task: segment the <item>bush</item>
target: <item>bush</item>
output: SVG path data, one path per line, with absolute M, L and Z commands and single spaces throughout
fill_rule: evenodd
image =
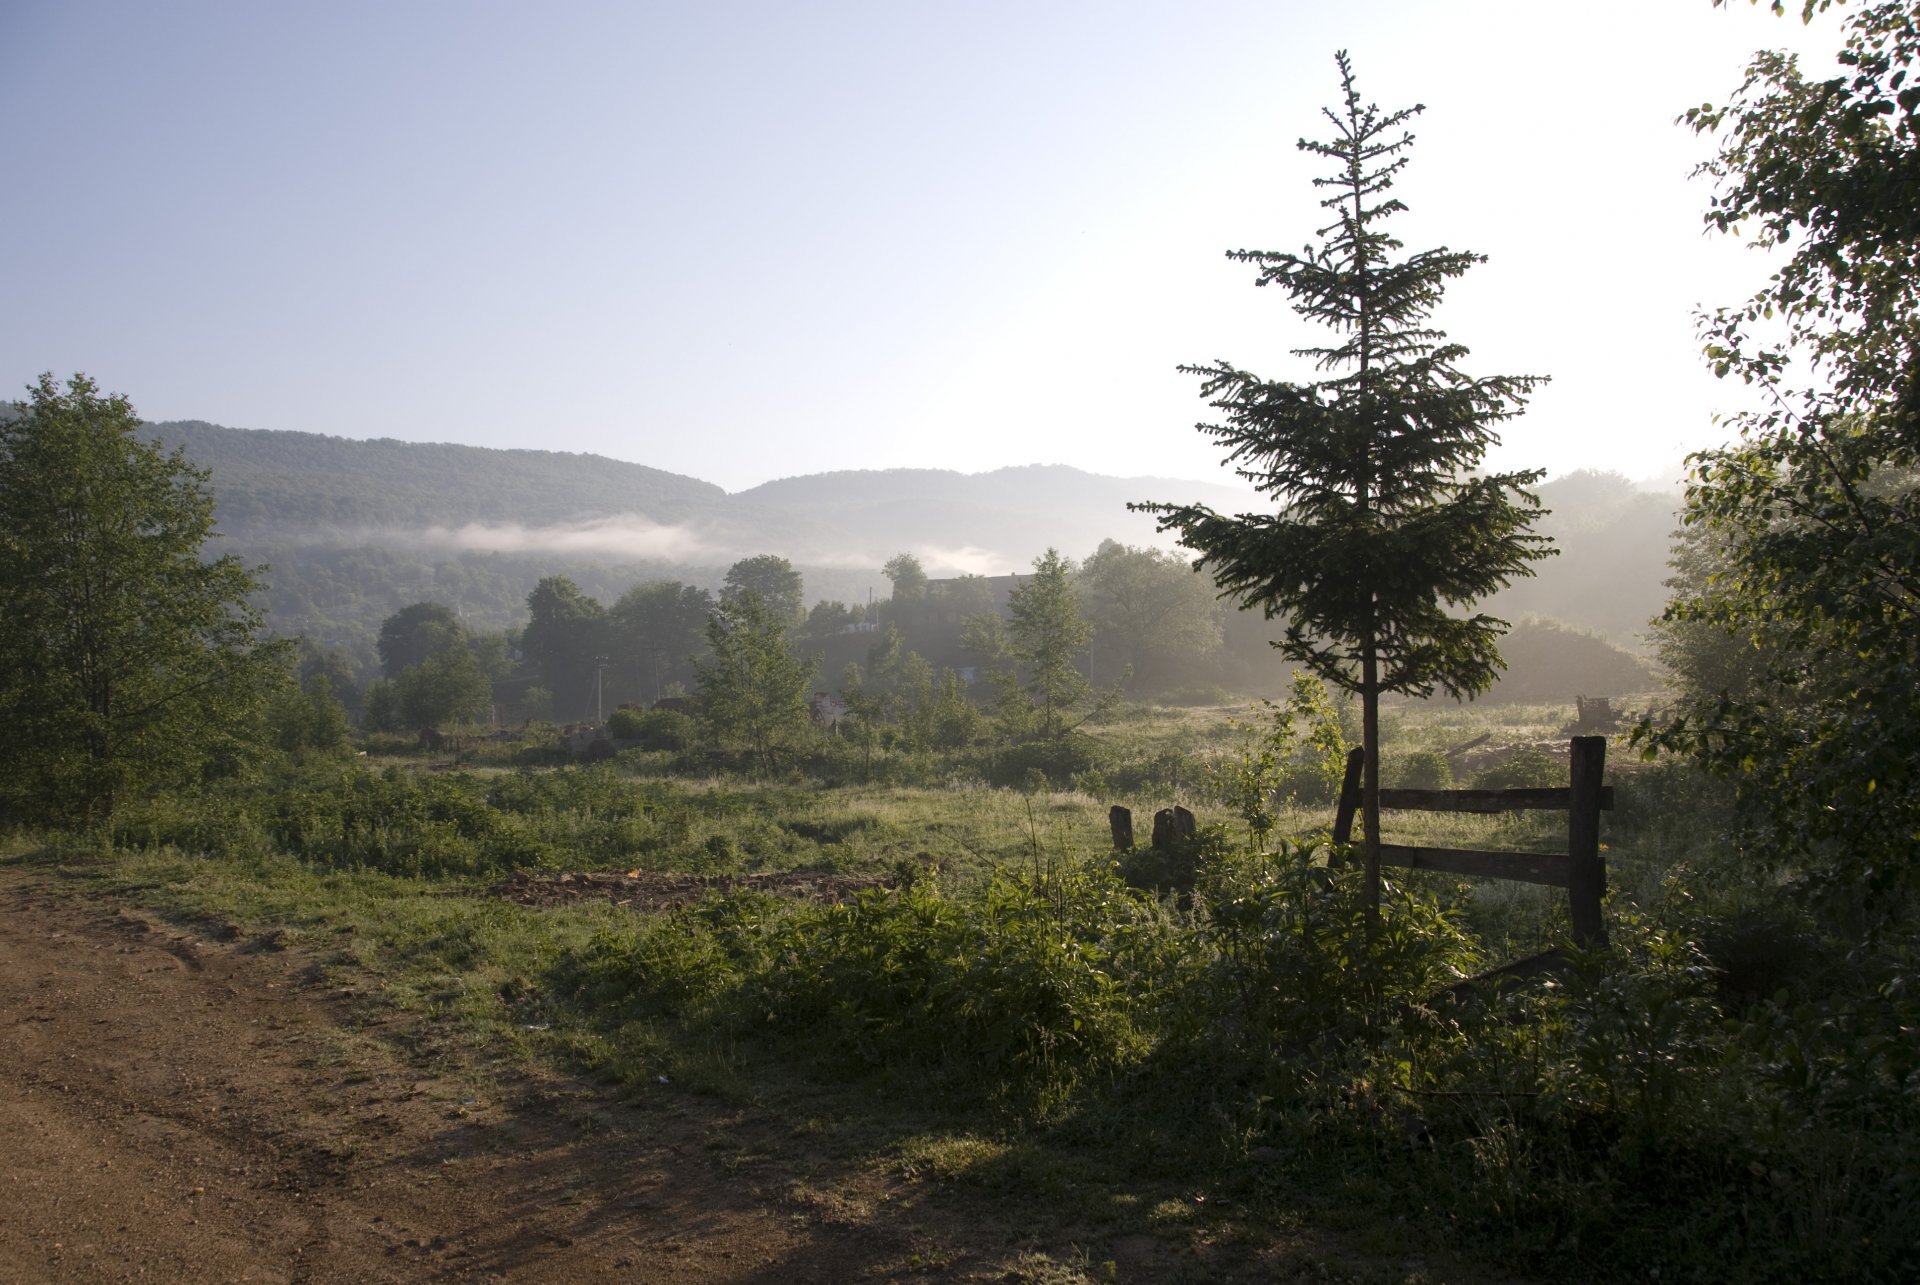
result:
M 1414 751 L 1401 756 L 1393 765 L 1394 785 L 1400 788 L 1417 789 L 1447 789 L 1453 786 L 1454 780 L 1450 765 L 1444 754 L 1432 751 Z
M 622 706 L 607 717 L 605 727 L 608 735 L 617 740 L 638 740 L 643 733 L 645 712 L 629 706 Z
M 1054 1115 L 1091 1079 L 1114 1073 L 1133 1059 L 1140 1045 L 1107 945 L 1080 932 L 1088 921 L 1109 925 L 1112 910 L 1131 904 L 1109 872 L 1079 866 L 1062 876 L 996 876 L 981 900 L 950 901 L 924 881 L 893 891 L 864 893 L 853 903 L 796 915 L 775 935 L 771 967 L 751 1008 L 765 1013 L 768 1026 L 832 1067 L 871 1074 L 924 1076 L 952 1100 L 990 1104 L 1028 1119 Z M 1093 902 L 1108 913 L 1085 915 Z
M 1569 770 L 1566 763 L 1540 750 L 1528 748 L 1520 750 L 1504 761 L 1479 773 L 1474 779 L 1473 786 L 1478 789 L 1546 788 L 1566 786 L 1569 780 Z

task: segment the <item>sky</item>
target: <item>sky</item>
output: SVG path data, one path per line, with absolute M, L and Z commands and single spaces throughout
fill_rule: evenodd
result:
M 1671 482 L 1686 452 L 1723 443 L 1741 390 L 1714 380 L 1698 358 L 1694 311 L 1747 296 L 1769 271 L 1759 253 L 1701 231 L 1710 185 L 1688 175 L 1712 147 L 1673 121 L 1687 107 L 1726 98 L 1756 48 L 1798 48 L 1811 69 L 1830 67 L 1840 14 L 1801 24 L 1738 1 L 1361 0 L 777 3 L 126 3 L 8 0 L 0 25 L 0 385 L 83 370 L 152 419 L 604 454 L 743 489 L 780 477 L 839 469 L 1067 464 L 1101 474 L 1231 481 L 1196 422 L 1207 413 L 1182 365 L 1221 358 L 1275 380 L 1313 377 L 1289 348 L 1321 339 L 1226 249 L 1299 250 L 1325 222 L 1298 138 L 1327 136 L 1320 110 L 1338 99 L 1334 50 L 1350 51 L 1363 95 L 1388 109 L 1424 103 L 1393 229 L 1412 251 L 1443 245 L 1489 256 L 1452 288 L 1434 320 L 1468 349 L 1467 373 L 1551 375 L 1488 461 L 1498 468 L 1605 469 Z

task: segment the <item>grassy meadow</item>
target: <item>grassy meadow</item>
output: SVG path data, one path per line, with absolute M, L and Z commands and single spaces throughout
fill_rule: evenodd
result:
M 1439 1250 L 1550 1277 L 1770 1278 L 1837 1262 L 1861 1279 L 1892 1278 L 1907 1260 L 1866 1229 L 1912 1213 L 1911 1189 L 1863 1186 L 1860 1174 L 1901 1172 L 1885 1140 L 1816 1138 L 1731 1031 L 1737 996 L 1700 944 L 1750 903 L 1689 873 L 1726 816 L 1714 790 L 1676 766 L 1643 764 L 1619 739 L 1609 749 L 1617 808 L 1602 821 L 1612 884 L 1609 951 L 1574 955 L 1573 973 L 1530 987 L 1455 994 L 1460 978 L 1568 940 L 1564 891 L 1422 873 L 1391 880 L 1379 933 L 1369 937 L 1357 873 L 1328 865 L 1333 799 L 1323 768 L 1301 769 L 1298 743 L 1249 778 L 1270 724 L 1265 710 L 1134 708 L 1083 731 L 1070 754 L 1045 766 L 973 756 L 858 755 L 835 744 L 758 779 L 688 753 L 627 751 L 608 764 L 559 766 L 544 743 L 491 742 L 455 756 L 386 752 L 284 763 L 205 795 L 126 810 L 110 837 L 12 842 L 8 860 L 53 863 L 79 887 L 155 907 L 192 924 L 306 953 L 315 983 L 352 989 L 366 1007 L 409 1017 L 418 1057 L 452 1049 L 585 1071 L 643 1105 L 688 1092 L 793 1130 L 840 1162 L 939 1183 L 1034 1225 L 1087 1227 L 1089 1238 L 1144 1233 L 1257 1246 L 1279 1229 L 1311 1223 L 1349 1236 L 1363 1262 Z M 1388 784 L 1554 784 L 1572 709 L 1432 704 L 1390 706 L 1385 721 Z M 1563 817 L 1393 814 L 1389 840 L 1537 851 L 1565 848 Z M 1197 814 L 1199 835 L 1170 854 L 1112 852 L 1107 809 L 1129 806 L 1143 849 L 1155 809 L 1181 805 Z M 1746 971 L 1763 973 L 1791 924 L 1750 925 Z M 1253 802 L 1225 787 L 1251 778 L 1277 785 Z M 1483 769 L 1447 752 L 1482 737 Z

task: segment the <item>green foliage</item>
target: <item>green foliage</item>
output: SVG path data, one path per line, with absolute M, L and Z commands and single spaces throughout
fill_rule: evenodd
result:
M 1303 316 L 1335 330 L 1339 343 L 1297 350 L 1329 377 L 1312 383 L 1270 382 L 1223 362 L 1188 368 L 1226 422 L 1203 426 L 1248 483 L 1274 503 L 1273 513 L 1223 516 L 1204 505 L 1144 504 L 1212 571 L 1219 588 L 1287 625 L 1281 652 L 1363 701 L 1366 833 L 1370 878 L 1378 878 L 1378 696 L 1383 693 L 1475 695 L 1491 686 L 1501 665 L 1496 643 L 1505 622 L 1456 610 L 1528 574 L 1546 541 L 1528 533 L 1539 503 L 1527 490 L 1543 473 L 1478 471 L 1500 422 L 1516 414 L 1539 377 L 1468 377 L 1457 365 L 1467 354 L 1427 321 L 1448 283 L 1482 258 L 1441 248 L 1395 259 L 1400 246 L 1382 224 L 1405 207 L 1388 195 L 1413 139 L 1405 124 L 1421 107 L 1384 114 L 1359 98 L 1349 59 L 1341 52 L 1342 107 L 1325 113 L 1337 131 L 1333 142 L 1300 141 L 1300 148 L 1335 163 L 1322 206 L 1335 214 L 1325 244 L 1304 254 L 1234 251 L 1228 257 L 1259 267 L 1258 285 L 1279 285 Z
M 849 711 L 847 733 L 860 746 L 866 771 L 872 771 L 874 748 L 901 748 L 909 752 L 958 749 L 970 745 L 979 735 L 982 718 L 955 671 L 946 668 L 936 677 L 931 666 L 917 653 L 904 649 L 898 628 L 890 621 L 869 650 L 866 669 L 849 664 L 839 692 Z
M 881 570 L 891 584 L 891 605 L 896 612 L 906 610 L 924 601 L 928 593 L 929 580 L 919 560 L 909 552 L 902 552 L 887 561 Z
M 669 710 L 642 711 L 624 707 L 614 712 L 607 720 L 607 731 L 616 739 L 636 741 L 640 749 L 652 751 L 678 751 L 691 747 L 696 737 L 697 725 L 694 719 L 679 711 Z
M 1501 762 L 1476 774 L 1472 784 L 1475 789 L 1550 788 L 1567 786 L 1569 779 L 1569 769 L 1566 763 L 1538 749 L 1526 748 L 1516 752 Z
M 1277 1046 L 1287 1052 L 1267 1073 L 1290 1092 L 1312 1094 L 1313 1063 L 1321 1057 L 1382 1054 L 1425 1018 L 1408 1010 L 1466 974 L 1476 960 L 1473 944 L 1438 901 L 1407 884 L 1384 884 L 1378 933 L 1369 942 L 1365 879 L 1358 867 L 1320 864 L 1312 845 L 1283 840 L 1275 853 L 1237 853 L 1203 868 L 1195 895 L 1204 912 L 1210 965 L 1186 999 L 1207 1023 L 1190 1029 L 1185 1047 L 1169 1056 L 1207 1056 L 1209 1061 L 1236 1061 Z
M 1877 904 L 1915 891 L 1920 808 L 1920 471 L 1920 213 L 1911 178 L 1920 155 L 1920 88 L 1905 83 L 1920 41 L 1911 3 L 1873 3 L 1849 14 L 1840 77 L 1809 82 L 1788 55 L 1760 53 L 1728 103 L 1691 110 L 1687 123 L 1719 139 L 1719 152 L 1702 170 L 1719 183 L 1706 223 L 1722 233 L 1755 224 L 1758 244 L 1792 249 L 1784 264 L 1748 301 L 1702 320 L 1707 356 L 1715 371 L 1766 389 L 1771 408 L 1737 418 L 1738 443 L 1694 457 L 1685 520 L 1693 534 L 1668 616 L 1667 641 L 1690 685 L 1672 716 L 1638 729 L 1643 744 L 1684 753 L 1735 782 L 1757 828 L 1753 846 Z
M 567 576 L 543 577 L 527 599 L 530 620 L 522 634 L 521 645 L 529 664 L 545 688 L 554 693 L 560 715 L 578 718 L 594 712 L 600 669 L 609 648 L 609 621 L 599 601 L 587 595 Z
M 1140 1047 L 1114 967 L 1125 948 L 1112 932 L 1138 920 L 1138 909 L 1110 873 L 1078 864 L 1045 876 L 996 876 L 980 900 L 953 902 L 923 882 L 896 892 L 865 894 L 851 904 L 795 916 L 782 925 L 772 942 L 773 963 L 752 997 L 751 1010 L 764 1012 L 767 1027 L 842 1072 L 931 1078 L 951 1101 L 985 1102 L 1030 1118 L 1059 1113 L 1082 1085 L 1112 1076 L 1135 1060 Z
M 291 754 L 338 754 L 350 744 L 351 730 L 344 707 L 335 696 L 329 675 L 316 673 L 297 685 L 289 684 L 274 693 L 267 706 L 267 720 L 273 742 L 281 751 Z
M 608 715 L 605 724 L 606 734 L 616 740 L 634 740 L 639 738 L 644 727 L 643 711 L 629 707 L 621 707 Z
M 1072 578 L 1073 565 L 1052 548 L 1034 562 L 1034 573 L 1010 590 L 1008 618 L 982 613 L 968 617 L 960 643 L 982 660 L 993 695 L 992 710 L 1002 739 L 1009 742 L 1058 738 L 1104 709 L 1115 699 L 1112 693 L 1097 693 L 1081 670 L 1082 655 L 1091 636 L 1091 627 L 1082 616 Z
M 1234 723 L 1240 742 L 1237 751 L 1222 756 L 1209 765 L 1209 783 L 1216 798 L 1246 823 L 1250 847 L 1262 851 L 1277 822 L 1277 812 L 1298 802 L 1322 802 L 1335 796 L 1343 779 L 1346 749 L 1339 721 L 1323 683 L 1305 671 L 1297 671 L 1291 681 L 1291 694 L 1285 706 L 1268 700 L 1260 703 L 1266 719 Z
M 389 679 L 396 679 L 406 670 L 466 645 L 466 634 L 456 615 L 450 608 L 436 602 L 418 602 L 388 617 L 381 626 L 377 646 L 384 674 Z
M 612 649 L 617 663 L 630 666 L 637 689 L 648 702 L 659 701 L 670 683 L 693 681 L 693 661 L 704 645 L 705 624 L 714 604 L 708 591 L 674 581 L 657 581 L 636 586 L 621 595 L 612 609 Z
M 1066 717 L 1087 699 L 1092 689 L 1077 665 L 1091 634 L 1091 628 L 1082 617 L 1071 579 L 1073 565 L 1051 548 L 1034 562 L 1034 574 L 1017 585 L 1009 594 L 1009 636 L 1042 737 L 1052 737 L 1064 731 Z
M 1391 761 L 1395 786 L 1402 788 L 1423 789 L 1447 789 L 1453 787 L 1454 781 L 1450 765 L 1445 755 L 1435 751 L 1410 751 Z
M 1387 196 L 1413 137 L 1402 128 L 1420 107 L 1386 114 L 1361 103 L 1348 59 L 1339 55 L 1344 104 L 1327 115 L 1338 131 L 1333 143 L 1302 141 L 1300 147 L 1337 165 L 1324 206 L 1336 215 L 1327 244 L 1304 255 L 1235 250 L 1228 257 L 1259 267 L 1259 285 L 1277 285 L 1294 298 L 1297 311 L 1344 336 L 1336 346 L 1301 350 L 1332 378 L 1309 384 L 1265 381 L 1224 363 L 1189 368 L 1227 422 L 1206 427 L 1247 481 L 1277 503 L 1273 514 L 1222 516 L 1201 505 L 1143 504 L 1195 550 L 1222 588 L 1288 622 L 1283 651 L 1335 685 L 1359 693 L 1472 694 L 1490 686 L 1500 664 L 1494 643 L 1504 623 L 1484 616 L 1460 618 L 1446 611 L 1503 587 L 1545 552 L 1527 531 L 1537 504 L 1525 489 L 1541 472 L 1479 474 L 1477 465 L 1497 439 L 1493 426 L 1515 414 L 1539 377 L 1468 378 L 1454 364 L 1467 353 L 1426 324 L 1447 283 L 1483 257 L 1439 248 L 1394 260 L 1399 244 L 1379 225 L 1404 207 Z
M 438 728 L 443 725 L 484 722 L 491 717 L 492 684 L 468 647 L 455 645 L 402 672 L 391 684 L 391 713 L 384 720 L 389 728 L 400 729 Z
M 728 569 L 721 596 L 723 602 L 737 601 L 750 596 L 759 598 L 767 610 L 786 627 L 798 624 L 806 615 L 803 578 L 787 559 L 770 553 L 739 560 Z
M 1125 680 L 1133 690 L 1157 690 L 1186 680 L 1221 647 L 1220 607 L 1209 579 L 1196 573 L 1184 559 L 1161 549 L 1130 547 L 1108 539 L 1080 566 L 1077 581 L 1094 634 L 1101 681 Z
M 776 766 L 780 755 L 795 745 L 810 727 L 807 704 L 814 666 L 791 655 L 784 616 L 749 591 L 723 597 L 709 620 L 707 632 L 710 657 L 696 666 L 701 719 L 717 739 L 740 744 L 758 765 L 770 769 Z
M 163 786 L 191 787 L 208 772 L 235 769 L 245 760 L 263 699 L 286 678 L 281 659 L 292 645 L 256 643 L 261 617 L 247 602 L 258 586 L 254 573 L 232 557 L 202 558 L 213 529 L 213 503 L 206 474 L 140 440 L 138 417 L 124 396 L 101 397 L 91 379 L 75 374 L 62 389 L 48 373 L 29 388 L 29 400 L 0 424 L 0 724 L 0 813 L 55 824 L 102 821 L 122 802 Z

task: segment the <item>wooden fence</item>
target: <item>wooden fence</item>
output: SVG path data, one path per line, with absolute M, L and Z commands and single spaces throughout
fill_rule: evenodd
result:
M 1571 739 L 1570 774 L 1568 787 L 1491 790 L 1381 789 L 1380 808 L 1490 814 L 1522 810 L 1562 810 L 1568 815 L 1568 850 L 1564 853 L 1541 854 L 1443 848 L 1381 843 L 1381 865 L 1500 878 L 1568 889 L 1574 939 L 1582 947 L 1604 945 L 1607 939 L 1600 906 L 1606 889 L 1606 869 L 1599 842 L 1599 812 L 1613 808 L 1613 787 L 1602 785 L 1607 738 L 1600 736 L 1576 736 Z M 1350 844 L 1355 815 L 1360 809 L 1364 750 L 1350 751 L 1332 838 L 1336 844 Z

